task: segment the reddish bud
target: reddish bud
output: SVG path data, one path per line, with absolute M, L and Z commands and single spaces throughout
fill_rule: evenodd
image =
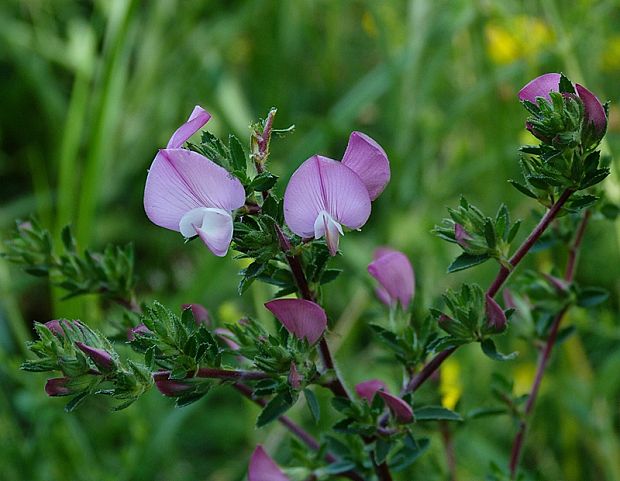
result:
M 82 351 L 85 354 L 93 361 L 96 366 L 104 370 L 111 370 L 114 366 L 114 361 L 112 357 L 108 352 L 104 350 L 99 348 L 95 348 L 78 341 L 75 343 L 76 347 Z
M 505 314 L 503 310 L 495 300 L 490 296 L 486 295 L 485 309 L 487 321 L 487 327 L 490 331 L 495 333 L 499 333 L 503 332 L 506 328 L 507 324 L 507 319 Z
M 169 372 L 165 371 L 161 371 L 153 374 L 153 378 L 157 389 L 165 396 L 170 397 L 177 397 L 192 389 L 191 385 L 181 380 L 173 380 L 169 378 Z
M 68 386 L 70 379 L 65 377 L 60 378 L 56 378 L 48 379 L 45 385 L 45 391 L 49 397 L 66 396 L 72 394 L 73 392 Z
M 301 387 L 301 382 L 303 378 L 299 373 L 297 369 L 295 362 L 291 362 L 288 379 L 289 384 L 295 389 L 300 389 Z

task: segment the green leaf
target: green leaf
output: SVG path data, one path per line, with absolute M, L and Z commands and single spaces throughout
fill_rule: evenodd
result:
M 573 86 L 569 79 L 563 74 L 561 74 L 559 85 L 559 89 L 560 93 L 567 93 L 576 94 L 575 88 Z
M 311 414 L 315 422 L 318 423 L 320 419 L 320 406 L 314 392 L 307 388 L 303 390 L 306 401 Z
M 61 239 L 65 249 L 67 253 L 72 253 L 76 252 L 76 247 L 75 240 L 72 235 L 70 226 L 68 225 L 62 229 L 61 234 Z
M 231 161 L 231 165 L 233 170 L 238 170 L 244 172 L 247 170 L 247 159 L 243 148 L 240 142 L 237 137 L 231 134 L 229 137 L 229 148 Z
M 580 288 L 578 292 L 577 299 L 577 305 L 581 307 L 591 307 L 595 306 L 604 302 L 608 299 L 609 295 L 608 291 L 602 288 L 596 287 L 588 287 L 584 288 Z
M 65 412 L 69 413 L 72 412 L 88 397 L 90 393 L 87 391 L 85 391 L 81 393 L 72 398 L 70 402 L 65 405 Z
M 259 428 L 273 421 L 283 414 L 289 409 L 291 408 L 295 401 L 289 391 L 279 393 L 270 400 L 263 409 L 257 420 L 256 427 Z
M 394 455 L 390 463 L 390 467 L 396 472 L 402 471 L 405 469 L 418 459 L 430 446 L 430 441 L 427 437 L 419 440 L 414 440 L 411 436 L 405 437 L 405 446 Z
M 464 252 L 453 261 L 448 268 L 447 272 L 451 273 L 467 269 L 483 263 L 490 258 L 487 254 L 479 255 L 474 255 Z
M 269 172 L 263 172 L 252 179 L 249 187 L 253 190 L 261 192 L 270 190 L 274 186 L 279 177 Z
M 347 460 L 335 461 L 337 462 L 332 463 L 325 467 L 320 469 L 320 472 L 325 474 L 334 475 L 346 472 L 352 469 L 356 466 L 354 462 Z
M 506 414 L 508 410 L 504 407 L 482 407 L 473 409 L 467 413 L 466 418 L 469 419 L 474 419 L 491 416 L 498 415 Z
M 525 195 L 534 199 L 537 199 L 537 195 L 534 193 L 528 188 L 522 184 L 514 180 L 509 180 L 508 182 L 514 187 L 518 190 Z
M 341 269 L 327 269 L 323 271 L 323 272 L 320 279 L 320 284 L 325 284 L 335 280 L 342 271 Z
M 390 439 L 386 439 L 379 437 L 375 444 L 375 460 L 377 464 L 382 464 L 386 459 L 393 445 L 392 441 Z
M 516 358 L 518 354 L 517 352 L 513 352 L 507 355 L 500 353 L 497 349 L 495 344 L 493 340 L 488 338 L 481 341 L 481 346 L 483 353 L 493 360 L 498 361 L 506 361 L 511 360 Z
M 462 421 L 463 419 L 459 413 L 453 411 L 440 406 L 425 406 L 414 411 L 414 414 L 416 421 L 430 421 L 437 420 L 458 421 Z
M 492 219 L 487 217 L 484 224 L 484 233 L 487 244 L 490 249 L 494 249 L 496 245 L 496 235 Z

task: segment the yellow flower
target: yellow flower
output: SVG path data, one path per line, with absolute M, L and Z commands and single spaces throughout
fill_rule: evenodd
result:
M 452 359 L 447 359 L 443 364 L 441 368 L 440 382 L 439 391 L 441 395 L 441 400 L 442 406 L 453 411 L 462 393 L 462 385 L 460 379 L 460 365 Z
M 512 18 L 489 22 L 484 29 L 487 43 L 487 52 L 492 61 L 498 64 L 507 64 L 520 59 L 535 57 L 547 47 L 553 40 L 553 33 L 546 23 L 538 18 L 523 15 Z
M 620 70 L 620 35 L 617 34 L 611 37 L 607 42 L 606 48 L 603 52 L 602 59 L 602 66 L 603 70 L 610 71 Z

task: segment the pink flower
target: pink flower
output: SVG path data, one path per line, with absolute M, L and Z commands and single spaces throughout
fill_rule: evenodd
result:
M 327 317 L 325 311 L 317 304 L 308 300 L 298 299 L 278 299 L 267 302 L 265 305 L 284 326 L 290 332 L 300 339 L 306 339 L 310 344 L 314 344 L 319 340 L 326 328 L 327 324 Z
M 294 172 L 287 186 L 284 196 L 284 214 L 287 225 L 296 234 L 304 238 L 325 238 L 331 255 L 335 255 L 338 249 L 339 237 L 344 234 L 342 226 L 352 229 L 360 229 L 369 218 L 371 209 L 370 204 L 383 190 L 390 177 L 389 163 L 386 154 L 376 142 L 364 134 L 357 132 L 352 132 L 348 146 L 341 162 L 317 155 L 309 158 Z
M 47 395 L 53 397 L 71 395 L 73 392 L 68 386 L 70 379 L 65 377 L 61 378 L 56 378 L 48 379 L 45 386 L 45 391 Z
M 156 388 L 165 396 L 170 397 L 177 397 L 194 388 L 192 385 L 181 380 L 170 379 L 169 372 L 165 371 L 152 373 Z
M 380 380 L 374 379 L 359 383 L 355 387 L 356 393 L 370 404 L 371 404 L 375 394 L 381 396 L 387 406 L 390 410 L 397 421 L 403 423 L 410 423 L 413 419 L 413 411 L 410 405 L 400 398 L 389 393 L 385 384 Z
M 487 322 L 487 328 L 496 333 L 501 333 L 506 329 L 507 323 L 507 319 L 505 314 L 503 310 L 495 300 L 490 296 L 486 294 L 485 307 L 485 311 Z
M 245 192 L 241 183 L 226 170 L 200 154 L 189 150 L 180 148 L 186 140 L 209 120 L 210 114 L 197 106 L 187 122 L 180 127 L 172 136 L 166 148 L 159 151 L 150 167 L 146 182 L 144 197 L 144 205 L 147 216 L 156 225 L 179 232 L 187 239 L 197 235 L 216 256 L 225 256 L 232 239 L 233 229 L 232 212 L 245 204 Z
M 74 344 L 91 359 L 98 368 L 105 370 L 111 370 L 114 366 L 114 361 L 112 357 L 108 352 L 103 349 L 91 347 L 79 341 Z
M 578 97 L 583 103 L 585 111 L 585 117 L 584 122 L 587 124 L 593 124 L 594 131 L 598 137 L 602 137 L 606 130 L 607 126 L 607 117 L 603 106 L 597 97 L 591 92 L 580 84 L 574 85 Z M 532 80 L 521 89 L 518 96 L 521 101 L 526 100 L 536 104 L 536 98 L 541 97 L 550 100 L 549 92 L 558 92 L 560 83 L 561 75 L 557 73 L 547 73 Z
M 248 472 L 248 481 L 290 481 L 288 477 L 284 474 L 275 462 L 271 459 L 260 445 L 256 447 L 256 448 L 251 457 Z
M 376 288 L 376 293 L 380 300 L 387 305 L 391 306 L 399 302 L 404 310 L 407 310 L 415 292 L 415 277 L 413 269 L 407 257 L 401 252 L 386 247 L 382 247 L 375 250 L 373 260 L 368 266 L 368 272 L 381 284 Z

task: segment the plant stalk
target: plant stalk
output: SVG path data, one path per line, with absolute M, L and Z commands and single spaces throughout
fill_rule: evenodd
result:
M 527 422 L 530 415 L 533 410 L 542 380 L 554 346 L 556 342 L 560 326 L 570 306 L 567 305 L 556 315 L 551 326 L 549 334 L 543 349 L 540 355 L 534 381 L 524 410 L 524 414 L 519 426 L 519 430 L 516 435 L 513 444 L 509 465 L 511 479 L 515 480 L 528 426 Z M 572 243 L 569 249 L 567 263 L 564 278 L 567 282 L 572 282 L 575 274 L 580 249 L 584 235 L 591 213 L 586 211 L 580 223 Z

